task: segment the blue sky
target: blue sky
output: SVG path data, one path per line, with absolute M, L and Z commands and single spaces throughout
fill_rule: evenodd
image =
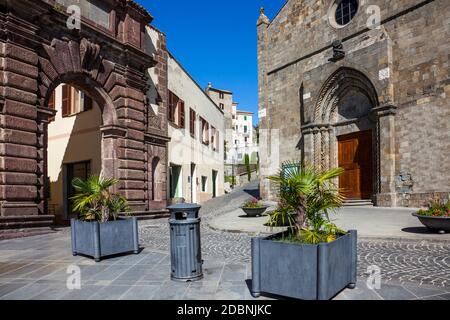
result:
M 265 7 L 267 16 L 271 19 L 278 12 L 286 0 L 136 0 L 141 4 L 146 7 L 154 17 L 153 24 L 167 35 L 168 48 L 202 87 L 206 87 L 208 82 L 212 82 L 214 87 L 225 89 L 233 91 L 235 101 L 239 103 L 239 109 L 255 112 L 255 123 L 257 123 L 258 97 L 256 35 L 256 22 L 259 16 L 259 10 L 261 6 Z

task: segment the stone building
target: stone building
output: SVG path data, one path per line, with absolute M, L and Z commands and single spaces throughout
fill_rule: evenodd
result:
M 233 129 L 233 117 L 232 119 L 233 111 L 237 105 L 233 99 L 233 92 L 223 89 L 213 88 L 211 81 L 205 91 L 208 95 L 220 109 L 224 112 L 225 122 L 225 155 L 224 155 L 226 163 L 231 163 L 232 159 L 230 158 L 229 153 L 230 148 L 232 148 L 233 134 L 232 127 Z
M 257 23 L 259 75 L 259 107 L 261 131 L 261 174 L 265 177 L 275 173 L 280 165 L 287 160 L 301 160 L 321 169 L 341 166 L 347 169 L 338 182 L 350 199 L 369 199 L 379 206 L 422 206 L 434 199 L 448 200 L 450 189 L 450 82 L 449 76 L 450 28 L 450 2 L 446 0 L 289 0 L 271 21 L 264 14 L 263 9 Z M 275 199 L 275 189 L 266 179 L 262 181 L 262 193 L 267 198 Z
M 81 24 L 79 29 L 72 26 L 73 12 L 67 13 L 68 0 L 0 0 L 0 236 L 10 236 L 25 228 L 32 233 L 46 232 L 53 221 L 56 210 L 67 220 L 70 216 L 66 202 L 70 184 L 69 176 L 96 173 L 121 180 L 116 190 L 127 198 L 135 212 L 147 214 L 159 213 L 166 205 L 167 132 L 167 53 L 164 35 L 150 26 L 153 17 L 143 8 L 131 0 L 80 0 Z M 67 99 L 82 100 L 84 104 L 68 103 Z M 72 147 L 81 148 L 79 154 L 73 152 Z M 57 165 L 49 169 L 50 160 Z M 58 145 L 67 147 L 64 152 Z M 66 110 L 69 105 L 75 109 Z
M 167 176 L 168 182 L 168 195 L 169 199 L 178 198 L 183 198 L 186 202 L 201 203 L 224 194 L 224 156 L 225 122 L 224 111 L 217 105 L 213 101 L 173 56 L 169 53 L 168 68 L 169 112 L 169 135 L 171 139 L 169 143 L 169 172 Z
M 228 154 L 229 154 L 228 158 L 232 160 L 235 159 L 235 163 L 239 164 L 244 163 L 246 154 L 248 155 L 251 163 L 256 164 L 257 162 L 258 146 L 254 138 L 253 117 L 253 113 L 251 112 L 241 110 L 237 110 L 235 105 L 233 108 L 233 127 L 233 131 L 231 143 L 231 147 Z
M 253 159 L 257 159 L 258 147 L 253 138 L 253 113 L 240 110 L 238 110 L 238 103 L 234 101 L 232 91 L 214 88 L 209 82 L 206 92 L 210 97 L 219 107 L 224 112 L 226 133 L 225 138 L 225 163 L 230 165 L 234 163 L 238 164 L 243 162 L 246 152 Z

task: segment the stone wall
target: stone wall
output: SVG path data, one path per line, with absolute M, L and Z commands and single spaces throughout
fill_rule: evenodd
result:
M 305 145 L 307 137 L 302 134 L 302 129 L 320 123 L 315 116 L 326 82 L 339 70 L 346 68 L 357 71 L 373 84 L 376 95 L 371 116 L 379 141 L 374 141 L 378 148 L 375 156 L 377 177 L 375 203 L 384 206 L 422 206 L 435 197 L 448 198 L 450 189 L 449 158 L 450 154 L 449 55 L 449 32 L 450 2 L 443 0 L 426 1 L 414 0 L 390 1 L 386 0 L 360 1 L 360 8 L 353 21 L 343 28 L 335 28 L 330 25 L 328 17 L 330 8 L 334 0 L 289 0 L 271 23 L 263 14 L 258 22 L 259 104 L 262 130 L 279 130 L 280 139 L 278 143 L 273 143 L 276 133 L 262 134 L 261 148 L 261 168 L 263 177 L 275 173 L 277 168 L 283 161 L 295 159 L 313 160 L 313 152 Z M 369 17 L 366 10 L 370 4 L 380 6 L 382 23 L 380 29 L 367 29 L 367 21 Z M 341 40 L 346 56 L 336 63 L 328 60 L 333 57 L 333 40 Z M 264 180 L 262 194 L 272 199 L 276 196 L 270 183 Z M 280 154 L 277 160 L 273 154 Z

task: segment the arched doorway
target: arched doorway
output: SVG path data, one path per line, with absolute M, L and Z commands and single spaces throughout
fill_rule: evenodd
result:
M 48 212 L 55 216 L 56 223 L 63 224 L 76 215 L 72 210 L 71 197 L 76 193 L 71 183 L 75 178 L 86 179 L 94 175 L 102 175 L 102 134 L 100 130 L 102 123 L 102 111 L 97 102 L 90 97 L 86 92 L 70 84 L 62 83 L 54 89 L 49 99 L 48 107 L 55 111 L 55 116 L 50 119 L 47 130 L 47 190 Z
M 339 186 L 348 199 L 361 200 L 371 200 L 374 193 L 374 173 L 375 157 L 373 145 L 376 141 L 376 124 L 370 116 L 371 111 L 373 107 L 372 103 L 365 93 L 356 88 L 350 88 L 339 101 L 337 105 L 337 120 L 334 124 L 334 129 L 338 144 L 337 151 L 337 166 L 345 169 L 345 171 L 339 179 Z
M 305 152 L 311 155 L 311 160 L 318 169 L 327 169 L 342 166 L 346 171 L 339 179 L 339 186 L 344 189 L 344 194 L 350 199 L 372 199 L 378 188 L 378 182 L 379 172 L 378 167 L 379 144 L 377 119 L 373 116 L 374 110 L 379 106 L 377 90 L 367 76 L 355 69 L 343 67 L 334 72 L 322 86 L 314 109 L 314 123 L 308 125 L 303 131 L 305 138 Z

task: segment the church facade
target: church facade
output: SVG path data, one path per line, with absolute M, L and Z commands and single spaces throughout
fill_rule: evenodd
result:
M 271 22 L 262 11 L 257 23 L 258 41 L 259 103 L 260 129 L 261 186 L 263 198 L 276 199 L 276 189 L 265 177 L 276 173 L 285 161 L 302 161 L 323 170 L 339 166 L 346 170 L 339 180 L 339 184 L 349 199 L 370 200 L 377 206 L 394 206 L 421 207 L 433 200 L 448 200 L 450 196 L 450 86 L 449 74 L 450 2 L 443 0 L 374 0 L 369 2 L 362 0 L 289 0 Z

